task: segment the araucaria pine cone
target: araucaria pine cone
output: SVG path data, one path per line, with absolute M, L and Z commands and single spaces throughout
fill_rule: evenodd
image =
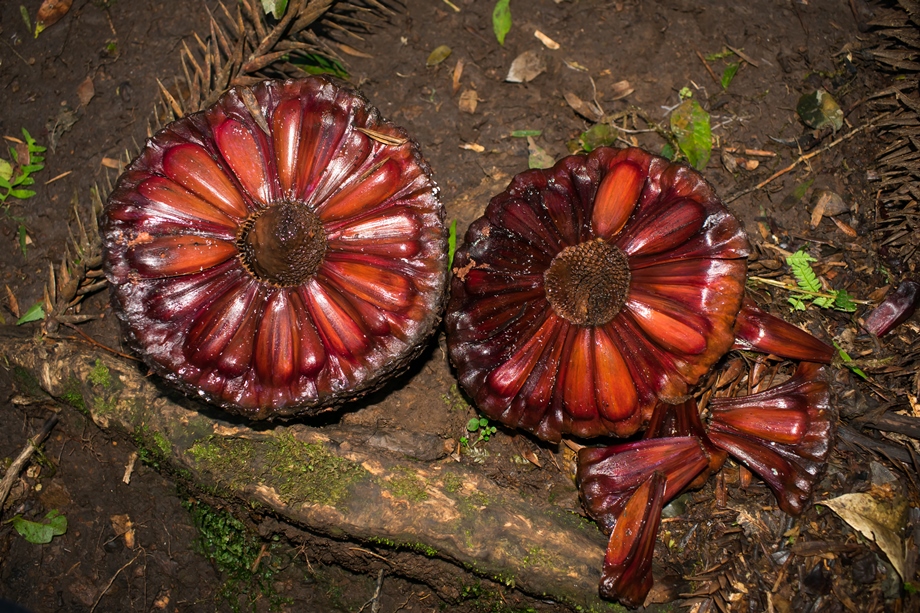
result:
M 268 81 L 251 88 L 232 88 L 213 107 L 177 120 L 156 134 L 121 176 L 104 211 L 105 270 L 112 289 L 114 307 L 130 343 L 152 369 L 184 390 L 233 411 L 255 419 L 313 413 L 371 390 L 408 365 L 439 321 L 446 280 L 446 240 L 442 208 L 426 162 L 403 130 L 385 121 L 361 95 L 322 76 L 300 80 Z

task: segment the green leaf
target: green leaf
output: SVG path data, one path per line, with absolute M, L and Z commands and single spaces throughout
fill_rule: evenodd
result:
M 33 190 L 21 189 L 13 189 L 8 193 L 13 197 L 24 200 L 30 198 L 36 194 Z
M 31 22 L 28 10 L 25 5 L 20 5 L 20 13 L 23 20 L 25 24 L 27 31 L 31 32 L 32 30 Z
M 35 321 L 43 320 L 45 317 L 45 313 L 43 307 L 43 301 L 39 301 L 33 305 L 17 320 L 16 325 L 20 325 Z
M 452 266 L 456 249 L 457 238 L 456 234 L 457 230 L 457 221 L 453 220 L 449 228 L 448 245 L 448 271 Z
M 28 174 L 42 170 L 44 168 L 44 164 L 31 164 L 21 167 L 20 170 L 22 172 Z
M 578 139 L 569 144 L 569 148 L 574 152 L 581 151 L 588 153 L 601 146 L 609 146 L 615 143 L 618 135 L 617 129 L 605 123 L 601 123 L 593 126 L 581 134 Z
M 829 124 L 835 132 L 842 128 L 844 116 L 843 112 L 834 98 L 822 88 L 812 93 L 803 95 L 799 98 L 796 108 L 797 113 L 804 124 L 812 129 L 820 129 Z
M 661 150 L 660 155 L 672 161 L 676 158 L 676 152 L 673 146 L 669 143 L 665 143 Z
M 10 163 L 4 159 L 0 159 L 0 178 L 6 183 L 5 187 L 10 187 L 8 182 L 12 177 L 12 167 Z
M 528 130 L 516 130 L 511 132 L 510 136 L 516 138 L 537 137 L 542 134 L 542 130 Z
M 672 112 L 670 120 L 671 129 L 675 136 L 680 149 L 693 167 L 702 171 L 707 165 L 711 155 L 712 145 L 712 138 L 709 114 L 694 99 L 686 99 Z
M 738 70 L 741 64 L 738 63 L 735 62 L 728 64 L 723 72 L 721 79 L 721 85 L 723 89 L 727 89 L 732 81 Z
M 834 300 L 834 308 L 841 311 L 848 312 L 855 312 L 857 308 L 857 305 L 854 301 L 853 296 L 843 289 L 836 291 L 836 296 Z
M 818 261 L 803 249 L 801 249 L 786 258 L 787 263 L 791 268 L 799 286 L 808 291 L 817 292 L 821 291 L 821 284 L 811 266 L 812 262 Z
M 868 375 L 861 369 L 852 364 L 852 359 L 847 352 L 838 345 L 836 341 L 832 341 L 835 348 L 837 348 L 841 359 L 846 367 L 856 374 L 864 379 L 868 380 Z
M 65 534 L 67 529 L 67 518 L 56 510 L 52 510 L 45 517 L 43 522 L 36 522 L 24 519 L 22 516 L 18 515 L 11 520 L 15 530 L 29 542 L 35 544 L 45 544 L 50 543 L 53 537 Z
M 469 419 L 466 429 L 470 432 L 474 432 L 478 430 L 480 426 L 480 419 L 476 417 Z
M 342 79 L 347 79 L 349 76 L 343 65 L 335 59 L 330 59 L 318 54 L 292 54 L 289 58 L 290 62 L 308 74 L 331 74 Z
M 283 16 L 286 10 L 288 4 L 288 0 L 261 0 L 262 8 L 266 15 L 271 14 L 275 19 L 280 20 Z
M 510 30 L 512 25 L 512 19 L 510 9 L 510 0 L 498 0 L 495 5 L 493 12 L 492 19 L 494 32 L 499 43 L 503 45 L 507 34 Z

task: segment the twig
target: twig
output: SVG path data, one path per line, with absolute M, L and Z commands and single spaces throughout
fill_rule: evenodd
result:
M 876 127 L 885 118 L 893 113 L 889 112 L 876 118 L 874 122 L 868 123 L 861 126 L 840 137 L 823 147 L 806 154 L 801 155 L 788 166 L 778 171 L 763 181 L 752 187 L 725 198 L 724 203 L 729 203 L 743 196 L 755 191 L 759 190 L 779 177 L 789 172 L 802 163 L 827 151 L 863 131 Z
M 359 551 L 366 554 L 376 557 L 386 562 L 391 565 L 393 564 L 386 558 L 380 555 L 368 550 L 356 547 L 349 548 L 354 551 Z
M 118 351 L 100 343 L 85 333 L 76 326 L 67 322 L 58 320 L 59 322 L 67 327 L 72 329 L 81 335 L 85 341 L 93 345 L 120 357 L 136 361 L 142 361 L 135 357 Z
M 371 607 L 371 613 L 379 613 L 380 607 L 380 595 L 382 588 L 384 573 L 382 568 L 378 573 L 376 588 L 373 597 L 368 601 L 359 609 L 358 613 L 361 613 L 370 603 Z
M 721 85 L 721 81 L 714 72 L 705 58 L 699 50 L 695 50 L 697 55 L 707 71 L 715 83 Z
M 101 593 L 100 593 L 95 602 L 93 606 L 90 610 L 90 613 L 94 612 L 102 598 L 108 590 L 112 585 L 117 577 L 124 569 L 133 564 L 140 555 L 140 552 L 132 558 L 132 559 L 117 570 Z
M 0 511 L 5 502 L 13 483 L 18 476 L 24 466 L 34 453 L 37 448 L 47 437 L 60 418 L 55 414 L 52 414 L 45 422 L 40 432 L 27 441 L 26 445 L 17 457 L 11 464 L 7 470 L 0 484 Z

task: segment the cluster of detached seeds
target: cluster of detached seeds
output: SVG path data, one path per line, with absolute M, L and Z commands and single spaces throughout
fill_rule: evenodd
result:
M 743 297 L 749 244 L 742 228 L 697 171 L 636 149 L 599 148 L 589 155 L 566 157 L 550 169 L 521 172 L 471 226 L 455 258 L 446 323 L 449 353 L 463 389 L 488 418 L 554 442 L 566 435 L 583 438 L 631 436 L 645 426 L 642 440 L 580 451 L 577 480 L 587 511 L 610 536 L 600 593 L 628 604 L 641 605 L 652 583 L 651 560 L 662 506 L 685 488 L 697 486 L 731 454 L 763 477 L 787 512 L 801 513 L 829 453 L 834 424 L 820 364 L 829 362 L 834 350 L 810 335 L 765 313 Z M 212 107 L 174 122 L 154 136 L 120 179 L 105 208 L 105 267 L 115 308 L 130 344 L 152 369 L 187 392 L 254 419 L 313 414 L 372 390 L 409 365 L 440 320 L 448 276 L 444 214 L 427 165 L 404 131 L 386 122 L 360 95 L 322 76 L 231 90 Z M 705 426 L 692 393 L 700 379 L 732 348 L 760 351 L 803 362 L 786 382 L 746 397 L 711 399 Z

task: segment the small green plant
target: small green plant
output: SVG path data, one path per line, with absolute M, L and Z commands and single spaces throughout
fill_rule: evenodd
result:
M 54 536 L 59 536 L 66 533 L 68 523 L 66 517 L 55 509 L 48 512 L 43 521 L 37 522 L 24 519 L 21 515 L 17 515 L 10 520 L 15 530 L 29 542 L 35 544 L 45 544 L 50 543 Z
M 484 442 L 488 442 L 493 435 L 497 432 L 497 427 L 491 426 L 488 419 L 484 417 L 475 417 L 470 419 L 466 426 L 467 431 L 478 436 L 472 443 L 469 438 L 465 436 L 460 438 L 460 443 L 465 447 L 475 447 L 480 441 Z
M 321 74 L 329 74 L 342 79 L 346 79 L 350 76 L 344 66 L 337 60 L 333 59 L 317 54 L 291 54 L 287 60 L 308 74 L 316 75 Z
M 276 572 L 269 563 L 257 563 L 262 558 L 264 549 L 261 539 L 228 511 L 216 509 L 200 501 L 189 501 L 184 503 L 199 533 L 197 545 L 202 554 L 208 557 L 225 577 L 221 592 L 233 611 L 241 611 L 241 603 L 248 601 L 250 608 L 255 612 L 257 602 L 263 598 L 267 599 L 271 610 L 278 610 L 285 601 L 276 591 L 273 583 Z
M 856 310 L 857 306 L 852 296 L 845 290 L 823 290 L 820 280 L 810 264 L 819 261 L 802 248 L 787 258 L 787 263 L 792 270 L 798 285 L 798 290 L 787 298 L 794 310 L 806 310 L 806 300 L 812 304 L 821 308 L 832 308 L 839 311 L 852 312 Z
M 14 147 L 9 148 L 11 161 L 0 158 L 0 203 L 6 204 L 9 197 L 25 200 L 35 195 L 35 191 L 25 188 L 34 184 L 34 179 L 30 175 L 44 168 L 44 157 L 40 154 L 45 152 L 46 148 L 38 145 L 26 129 L 22 128 L 26 148 L 24 156 Z

